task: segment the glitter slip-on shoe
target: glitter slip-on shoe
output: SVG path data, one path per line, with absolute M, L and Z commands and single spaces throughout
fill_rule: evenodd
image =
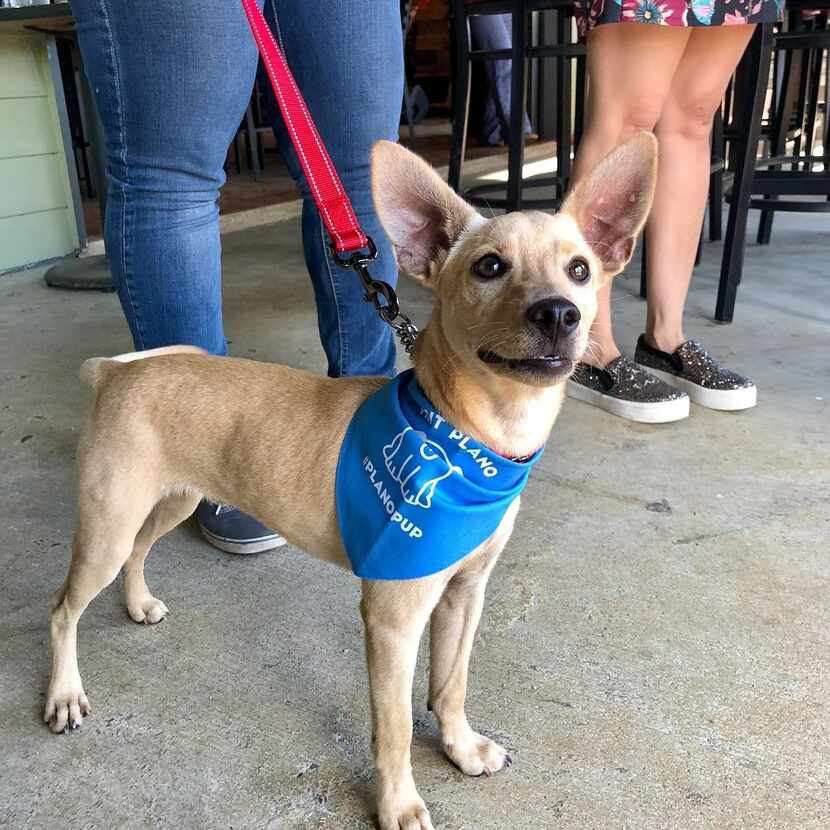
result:
M 669 385 L 643 369 L 624 356 L 619 356 L 607 364 L 604 369 L 580 362 L 568 383 L 568 396 L 592 404 L 622 418 L 643 423 L 666 423 L 683 419 L 689 416 L 689 397 L 683 392 Z
M 667 383 L 686 392 L 693 402 L 701 406 L 717 410 L 741 410 L 754 407 L 757 401 L 757 388 L 751 380 L 721 366 L 700 343 L 692 339 L 685 341 L 672 353 L 663 352 L 649 345 L 643 334 L 638 339 L 634 358 L 638 364 Z

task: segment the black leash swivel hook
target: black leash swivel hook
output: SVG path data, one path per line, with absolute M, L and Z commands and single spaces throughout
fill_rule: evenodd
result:
M 353 253 L 346 257 L 341 256 L 332 245 L 332 255 L 339 266 L 355 272 L 363 284 L 365 301 L 372 303 L 380 319 L 392 328 L 408 355 L 412 356 L 419 330 L 408 316 L 401 311 L 397 293 L 391 285 L 384 281 L 373 279 L 367 266 L 378 258 L 378 250 L 371 237 L 367 237 L 367 250 Z

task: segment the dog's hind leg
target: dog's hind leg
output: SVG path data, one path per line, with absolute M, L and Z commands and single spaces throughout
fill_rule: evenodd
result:
M 125 603 L 130 616 L 136 623 L 155 624 L 164 619 L 168 613 L 168 609 L 163 602 L 152 595 L 145 581 L 144 570 L 145 560 L 153 544 L 159 539 L 191 515 L 200 501 L 201 495 L 196 493 L 183 493 L 166 497 L 156 504 L 145 521 L 135 540 L 132 551 L 123 568 Z
M 79 523 L 73 542 L 73 551 L 68 576 L 63 584 L 53 596 L 51 625 L 52 669 L 43 720 L 57 733 L 80 727 L 82 717 L 89 712 L 89 703 L 84 691 L 77 662 L 77 627 L 80 616 L 94 597 L 113 581 L 132 551 L 136 535 L 155 501 L 146 491 L 137 492 L 132 488 L 115 485 L 85 488 L 82 483 L 79 502 Z

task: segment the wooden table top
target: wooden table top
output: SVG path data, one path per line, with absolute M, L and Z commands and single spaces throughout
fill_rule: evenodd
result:
M 63 2 L 54 4 L 19 7 L 6 7 L 0 8 L 0 33 L 16 33 L 30 31 L 45 31 L 56 33 L 71 31 L 74 24 L 68 2 Z

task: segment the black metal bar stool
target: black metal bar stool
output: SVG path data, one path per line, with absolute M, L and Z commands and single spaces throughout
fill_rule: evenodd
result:
M 522 208 L 524 187 L 555 187 L 556 198 L 537 198 L 527 201 L 528 205 L 542 209 L 558 207 L 564 194 L 570 174 L 572 145 L 581 138 L 586 72 L 585 47 L 572 38 L 573 0 L 452 0 L 453 23 L 456 56 L 453 101 L 453 136 L 448 178 L 449 185 L 460 193 L 461 175 L 466 145 L 471 81 L 471 66 L 474 61 L 511 60 L 511 104 L 508 151 L 508 180 L 504 197 L 499 195 L 505 188 L 499 185 L 489 184 L 466 189 L 462 194 L 470 203 L 513 211 Z M 523 125 L 526 102 L 528 60 L 553 57 L 560 61 L 560 70 L 557 74 L 557 175 L 524 181 L 523 176 L 524 142 Z M 510 13 L 512 21 L 512 48 L 498 50 L 473 50 L 470 36 L 469 17 L 477 15 Z M 530 46 L 530 12 L 555 11 L 557 16 L 557 44 Z M 576 131 L 571 116 L 572 60 L 576 60 Z
M 749 210 L 803 212 L 830 212 L 830 154 L 827 115 L 825 110 L 823 153 L 823 170 L 814 172 L 811 146 L 807 146 L 806 168 L 802 157 L 773 156 L 756 162 L 756 157 L 771 57 L 774 49 L 783 52 L 798 50 L 822 54 L 830 48 L 830 36 L 825 15 L 823 27 L 808 31 L 773 34 L 771 26 L 759 26 L 744 59 L 742 70 L 744 100 L 751 105 L 744 122 L 747 126 L 744 138 L 737 143 L 733 186 L 726 196 L 730 206 L 714 320 L 725 323 L 732 321 L 738 286 L 741 281 L 748 214 Z M 785 109 L 774 116 L 773 142 L 779 138 L 791 120 Z M 809 3 L 794 0 L 794 4 L 809 8 L 829 8 L 830 0 L 815 0 Z M 785 90 L 778 97 L 778 107 L 789 107 L 793 99 Z M 791 169 L 780 169 L 790 161 Z
M 775 36 L 773 58 L 783 64 L 781 90 L 774 102 L 770 123 L 770 158 L 758 163 L 764 172 L 756 171 L 755 182 L 762 181 L 771 173 L 778 171 L 786 164 L 790 173 L 801 171 L 811 173 L 816 163 L 822 164 L 827 172 L 830 151 L 825 137 L 822 157 L 814 157 L 813 147 L 819 104 L 820 83 L 830 40 L 827 11 L 804 18 L 799 8 L 790 10 L 790 24 L 788 32 Z M 775 208 L 767 206 L 762 208 L 757 239 L 758 244 L 770 244 Z M 826 212 L 830 205 L 805 201 L 798 210 L 805 212 Z M 790 182 L 797 181 L 797 175 L 769 177 Z M 807 176 L 808 187 L 815 189 L 818 176 Z M 767 191 L 765 198 L 774 202 L 778 197 L 774 191 Z M 787 144 L 790 139 L 793 145 L 792 155 L 787 155 Z M 794 210 L 791 203 L 779 206 L 781 210 Z M 752 199 L 750 209 L 759 207 L 759 200 Z M 825 83 L 825 99 L 828 87 Z M 825 113 L 825 136 L 827 128 Z
M 92 199 L 96 197 L 96 183 L 93 179 L 89 155 L 90 145 L 86 132 L 76 77 L 78 70 L 79 62 L 76 58 L 76 45 L 72 39 L 62 37 L 56 40 L 57 51 L 61 76 L 63 83 L 69 128 L 79 181 L 83 183 L 88 198 Z

